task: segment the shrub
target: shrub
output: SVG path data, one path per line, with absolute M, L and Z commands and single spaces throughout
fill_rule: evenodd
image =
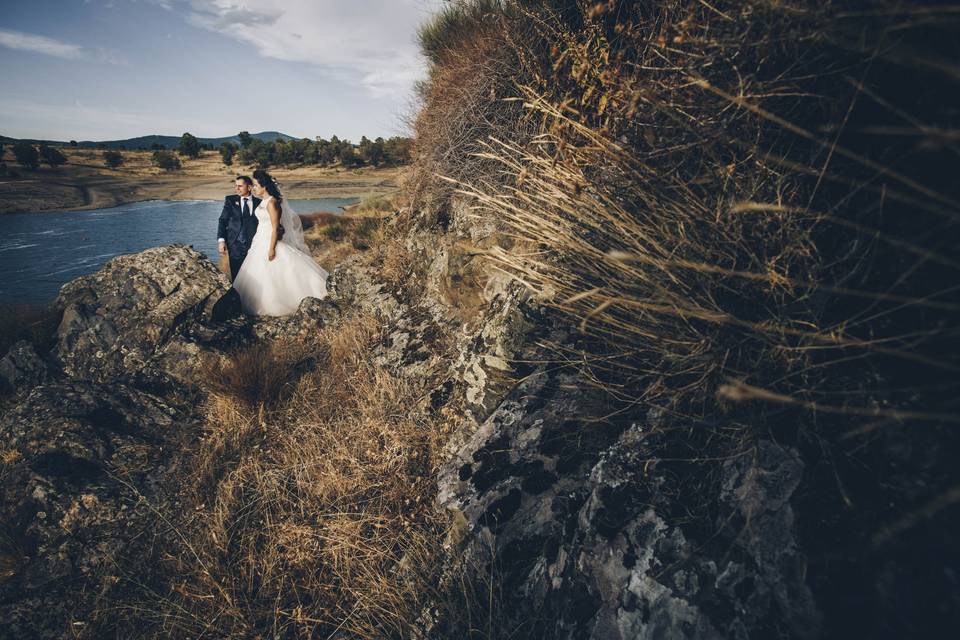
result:
M 381 228 L 382 222 L 378 219 L 369 217 L 365 217 L 358 220 L 354 226 L 352 232 L 351 242 L 353 247 L 359 250 L 366 250 L 370 248 L 371 244 L 371 239 L 377 230 Z
M 392 196 L 384 195 L 378 195 L 365 198 L 358 204 L 355 209 L 350 210 L 351 215 L 363 215 L 380 214 L 394 211 L 393 199 Z
M 223 143 L 219 148 L 220 155 L 225 166 L 232 166 L 233 162 L 233 158 L 237 150 L 236 144 L 228 143 Z
M 346 224 L 337 221 L 336 223 L 330 224 L 324 227 L 321 232 L 330 242 L 337 242 L 343 239 L 347 234 Z
M 117 151 L 104 151 L 103 156 L 105 166 L 112 169 L 119 167 L 124 163 L 123 155 Z
M 43 162 L 47 163 L 51 168 L 55 168 L 63 164 L 67 163 L 67 158 L 59 149 L 46 145 L 40 145 L 39 152 Z
M 34 145 L 25 141 L 20 141 L 15 143 L 12 149 L 17 162 L 22 166 L 34 169 L 38 168 L 40 164 L 40 157 L 39 153 Z
M 152 163 L 164 171 L 172 171 L 181 169 L 182 166 L 180 160 L 170 151 L 156 150 L 152 155 Z

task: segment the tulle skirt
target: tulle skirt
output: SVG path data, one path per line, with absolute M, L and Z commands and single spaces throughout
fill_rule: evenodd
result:
M 254 315 L 281 316 L 295 312 L 304 298 L 311 297 L 322 299 L 327 295 L 326 283 L 328 274 L 311 256 L 281 241 L 277 242 L 274 261 L 267 260 L 270 239 L 261 239 L 258 234 L 254 239 L 233 284 L 240 296 L 243 309 L 246 313 Z

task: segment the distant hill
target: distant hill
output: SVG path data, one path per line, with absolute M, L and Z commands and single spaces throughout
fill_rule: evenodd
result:
M 181 136 L 148 135 L 129 139 L 105 141 L 78 141 L 76 146 L 85 148 L 128 149 L 150 149 L 156 144 L 162 145 L 167 148 L 177 148 Z M 253 138 L 269 142 L 279 139 L 284 140 L 294 140 L 298 138 L 276 131 L 267 131 L 256 133 L 250 133 Z M 225 142 L 231 142 L 239 144 L 239 135 L 227 136 L 229 137 L 211 138 L 197 138 L 201 144 L 209 144 L 217 146 Z M 71 142 L 61 141 L 26 139 L 28 142 L 58 146 L 69 146 Z M 0 135 L 0 140 L 5 143 L 15 143 L 18 139 Z

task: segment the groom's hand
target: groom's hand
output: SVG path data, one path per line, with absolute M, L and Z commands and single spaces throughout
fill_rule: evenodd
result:
M 218 251 L 221 255 L 226 253 L 226 245 L 225 241 L 221 240 L 219 241 L 218 242 Z

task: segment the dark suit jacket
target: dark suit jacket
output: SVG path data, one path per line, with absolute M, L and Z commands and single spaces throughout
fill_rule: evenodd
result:
M 225 238 L 231 258 L 239 258 L 245 256 L 249 248 L 258 225 L 256 217 L 253 213 L 262 200 L 251 196 L 252 207 L 249 216 L 242 216 L 241 199 L 239 195 L 226 196 L 223 208 L 219 218 L 217 238 Z M 241 228 L 245 236 L 245 242 L 241 242 L 240 237 Z

